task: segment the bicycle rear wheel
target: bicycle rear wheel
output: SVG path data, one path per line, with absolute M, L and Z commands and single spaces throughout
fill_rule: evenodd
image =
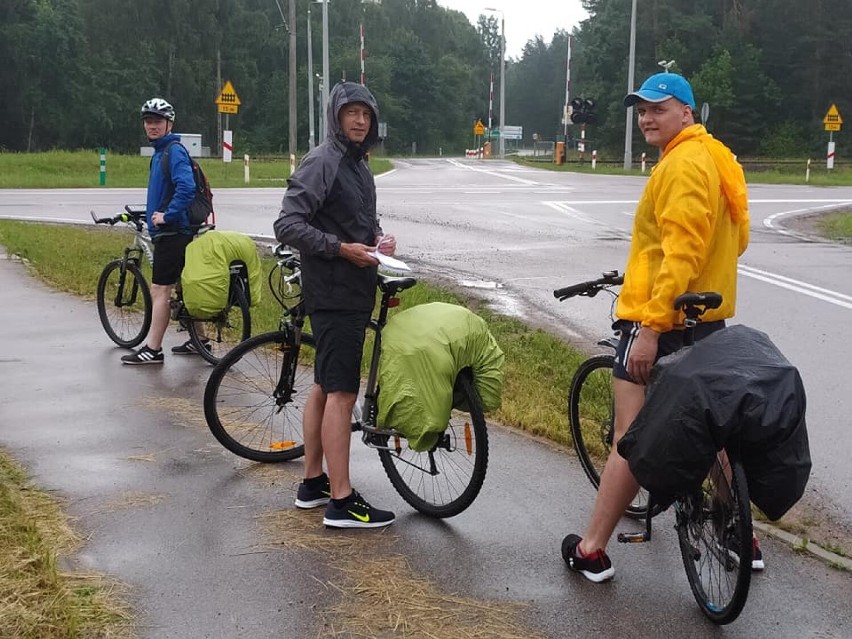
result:
M 726 454 L 720 453 L 699 492 L 676 502 L 676 525 L 682 557 L 693 595 L 706 616 L 716 624 L 728 624 L 737 618 L 745 605 L 750 584 L 752 555 L 752 523 L 748 491 L 744 470 L 738 461 L 729 462 Z
M 443 518 L 454 516 L 462 512 L 474 501 L 484 482 L 488 460 L 488 440 L 483 408 L 469 369 L 461 371 L 456 381 L 454 395 L 461 398 L 464 410 L 453 409 L 448 426 L 429 451 L 418 452 L 408 448 L 407 441 L 402 437 L 384 438 L 383 443 L 393 450 L 379 450 L 379 457 L 392 484 L 405 501 L 418 511 L 434 517 Z
M 569 411 L 572 440 L 579 459 L 584 470 L 592 484 L 597 489 L 614 441 L 614 400 L 612 374 L 614 356 L 607 354 L 593 356 L 580 364 L 573 378 L 569 395 Z M 645 517 L 648 504 L 648 492 L 641 488 L 637 496 L 625 512 L 628 516 L 640 519 Z
M 239 277 L 232 276 L 231 280 L 228 306 L 212 318 L 205 320 L 194 320 L 187 322 L 190 338 L 197 351 L 206 361 L 215 364 L 222 360 L 235 346 L 249 338 L 251 334 L 251 322 L 249 304 L 243 282 Z
M 284 367 L 292 364 L 287 349 L 289 334 L 286 330 L 257 335 L 241 343 L 231 350 L 213 370 L 205 388 L 204 401 L 205 418 L 212 433 L 223 446 L 236 455 L 255 461 L 269 463 L 296 459 L 304 454 L 302 427 L 303 412 L 313 380 L 313 357 L 314 343 L 311 335 L 303 334 L 300 349 L 302 364 L 296 364 L 292 385 Z
M 118 345 L 125 348 L 132 348 L 139 345 L 146 338 L 151 322 L 152 303 L 148 285 L 138 266 L 133 261 L 118 259 L 107 264 L 100 275 L 97 287 L 97 305 L 100 321 L 110 339 Z

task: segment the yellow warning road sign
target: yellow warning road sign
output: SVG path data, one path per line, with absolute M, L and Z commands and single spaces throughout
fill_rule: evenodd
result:
M 238 108 L 241 103 L 230 81 L 226 81 L 226 82 L 215 102 L 218 106 L 218 112 L 223 113 L 238 113 Z
M 474 135 L 475 135 L 479 136 L 484 135 L 486 129 L 484 124 L 483 124 L 481 120 L 477 120 L 477 121 L 474 127 Z
M 843 121 L 835 104 L 831 104 L 831 105 L 823 120 L 824 128 L 825 131 L 840 131 Z

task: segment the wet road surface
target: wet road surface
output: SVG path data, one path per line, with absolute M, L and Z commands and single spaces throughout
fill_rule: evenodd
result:
M 0 443 L 30 470 L 37 484 L 63 497 L 87 543 L 72 562 L 77 569 L 107 573 L 129 585 L 131 601 L 138 615 L 140 638 L 235 638 L 357 636 L 334 606 L 367 607 L 373 630 L 362 636 L 401 636 L 398 619 L 414 618 L 418 602 L 402 596 L 414 587 L 421 589 L 433 620 L 461 605 L 462 612 L 436 636 L 525 637 L 846 637 L 852 627 L 852 577 L 770 539 L 763 541 L 768 569 L 756 578 L 742 618 L 722 630 L 703 620 L 689 592 L 668 514 L 658 520 L 653 543 L 609 548 L 617 570 L 614 582 L 597 586 L 567 571 L 558 552 L 565 533 L 580 532 L 594 495 L 574 456 L 549 444 L 491 424 L 491 460 L 483 492 L 468 511 L 448 521 L 434 521 L 416 514 L 395 495 L 373 452 L 353 441 L 353 478 L 359 489 L 374 503 L 397 511 L 397 524 L 379 533 L 324 531 L 317 512 L 299 513 L 291 506 L 302 464 L 262 466 L 239 460 L 220 448 L 204 426 L 200 403 L 209 366 L 195 358 L 168 357 L 163 367 L 121 367 L 117 361 L 122 352 L 112 346 L 100 327 L 94 304 L 50 290 L 31 278 L 20 264 L 0 258 L 0 322 L 2 326 Z M 364 586 L 388 578 L 378 559 L 401 558 L 390 574 L 401 582 L 388 596 L 389 605 L 363 598 Z M 183 341 L 170 328 L 165 348 Z M 483 609 L 497 610 L 496 618 L 478 616 Z

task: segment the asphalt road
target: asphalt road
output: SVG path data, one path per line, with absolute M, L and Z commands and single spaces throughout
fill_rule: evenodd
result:
M 0 320 L 2 324 L 0 442 L 31 469 L 38 483 L 62 495 L 89 541 L 74 563 L 80 568 L 108 573 L 129 584 L 143 637 L 326 637 L 345 627 L 329 606 L 359 601 L 344 557 L 359 557 L 365 582 L 384 579 L 373 560 L 391 555 L 403 555 L 409 567 L 403 587 L 429 587 L 436 617 L 447 613 L 462 596 L 471 613 L 493 602 L 505 617 L 505 627 L 477 626 L 481 636 L 567 637 L 578 636 L 846 637 L 852 627 L 852 578 L 769 538 L 763 542 L 768 568 L 756 578 L 743 616 L 722 630 L 704 621 L 689 592 L 667 514 L 658 522 L 652 544 L 610 547 L 617 572 L 615 581 L 600 587 L 566 571 L 558 552 L 563 534 L 581 531 L 594 493 L 572 454 L 491 424 L 491 460 L 484 490 L 468 512 L 441 523 L 414 514 L 392 491 L 373 452 L 353 443 L 353 475 L 360 490 L 378 504 L 395 509 L 399 521 L 383 534 L 324 532 L 313 513 L 295 513 L 292 504 L 300 463 L 261 468 L 225 453 L 207 432 L 198 408 L 209 367 L 194 358 L 170 358 L 162 369 L 123 367 L 98 323 L 94 305 L 44 288 L 9 260 L 0 263 Z M 641 179 L 543 174 L 499 164 L 429 161 L 408 164 L 378 181 L 385 228 L 399 236 L 403 254 L 422 271 L 469 283 L 494 282 L 494 304 L 582 339 L 606 329 L 605 308 L 568 309 L 548 296 L 551 289 L 624 264 L 631 206 L 641 188 Z M 838 436 L 845 397 L 838 386 L 821 409 L 811 372 L 849 359 L 831 324 L 844 318 L 843 295 L 849 295 L 849 252 L 779 234 L 761 224 L 768 215 L 852 197 L 852 190 L 782 190 L 756 198 L 752 188 L 755 242 L 743 262 L 752 268 L 820 286 L 829 301 L 752 277 L 742 277 L 740 315 L 772 323 L 769 333 L 804 373 L 811 401 L 810 425 L 815 464 L 812 486 L 837 490 L 821 497 L 843 518 L 851 511 L 841 494 L 848 486 L 848 439 Z M 90 207 L 107 212 L 119 202 L 141 201 L 141 191 L 0 192 L 1 213 L 85 220 Z M 220 226 L 268 234 L 280 192 L 217 191 Z M 441 636 L 477 636 L 464 615 Z M 374 601 L 376 629 L 387 610 Z M 348 543 L 345 555 L 332 550 L 342 537 Z M 411 613 L 402 603 L 389 612 Z M 170 331 L 167 347 L 180 340 Z

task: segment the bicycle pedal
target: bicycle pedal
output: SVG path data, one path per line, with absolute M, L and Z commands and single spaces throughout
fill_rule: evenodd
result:
M 648 541 L 647 533 L 643 532 L 639 532 L 637 533 L 619 533 L 617 536 L 617 541 L 620 543 L 643 543 Z

